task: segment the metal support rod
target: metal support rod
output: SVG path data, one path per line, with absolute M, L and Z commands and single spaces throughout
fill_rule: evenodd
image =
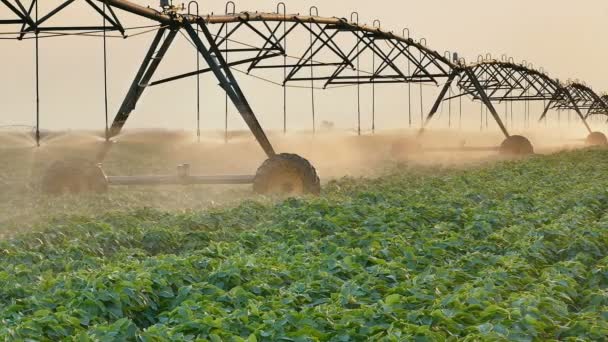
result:
M 38 18 L 37 17 L 36 24 L 36 28 L 40 27 L 43 23 L 59 12 L 76 0 L 65 0 L 63 3 L 56 8 L 47 13 L 47 14 L 38 20 Z
M 211 68 L 204 68 L 198 71 L 195 71 L 182 74 L 154 81 L 149 83 L 149 86 L 155 86 L 182 79 L 200 74 L 212 72 Z M 248 59 L 243 59 L 235 61 L 228 63 L 229 67 L 237 66 L 254 62 L 259 58 L 246 58 Z M 262 59 L 268 59 L 276 57 L 282 55 L 279 53 L 274 53 L 266 56 L 262 57 Z
M 201 105 L 200 98 L 200 56 L 198 52 L 199 51 L 195 51 L 196 65 L 197 74 L 196 75 L 196 117 L 197 125 L 196 129 L 197 141 L 199 144 L 201 141 L 201 120 L 200 103 Z M 196 6 L 196 15 L 199 16 L 199 5 L 197 1 L 193 0 L 188 3 L 188 14 L 192 14 L 192 6 Z
M 505 126 L 508 127 L 508 102 L 505 101 L 505 110 L 504 114 L 505 116 L 504 118 Z
M 154 20 L 166 25 L 172 24 L 175 20 L 170 15 L 162 13 L 148 7 L 136 4 L 129 1 L 121 0 L 97 0 L 105 3 L 109 6 L 121 9 L 121 10 Z
M 287 23 L 285 20 L 283 24 L 283 48 L 284 52 L 283 57 L 283 80 L 287 79 L 287 55 L 288 57 L 287 50 Z M 287 133 L 287 86 L 283 82 L 283 134 L 286 135 Z M 284 21 L 287 17 L 286 14 L 287 13 L 286 8 L 286 4 L 283 2 L 279 2 L 277 5 L 277 14 L 280 14 L 280 10 L 282 6 L 283 11 L 282 11 Z
M 486 108 L 484 108 L 485 116 L 485 126 L 487 130 L 489 128 L 488 115 L 488 109 Z
M 459 96 L 459 130 L 462 130 L 462 117 L 463 101 L 462 102 L 463 95 Z
M 357 133 L 359 137 L 361 134 L 361 85 L 358 81 L 356 85 L 357 95 Z M 356 45 L 356 69 L 357 79 L 359 82 L 360 76 L 360 39 L 357 34 Z M 358 12 L 352 12 L 351 15 L 351 22 L 353 22 L 357 25 L 359 25 L 359 16 Z M 356 16 L 356 22 L 354 19 Z
M 213 185 L 221 184 L 242 185 L 254 183 L 255 175 L 216 176 L 177 175 L 149 175 L 147 176 L 107 176 L 108 184 L 114 186 L 130 186 L 145 185 L 149 186 L 158 185 Z
M 226 91 L 224 105 L 225 103 L 225 113 L 224 142 L 228 144 L 229 138 L 228 130 L 229 110 L 228 103 L 229 101 L 228 94 Z M 232 14 L 235 14 L 236 10 L 236 4 L 232 1 L 228 1 L 225 6 L 225 14 L 228 15 L 229 13 L 229 7 L 232 6 Z M 229 63 L 229 39 L 225 39 L 225 59 L 226 63 Z M 225 28 L 225 37 L 228 37 L 229 33 L 229 25 L 230 24 L 226 23 Z
M 530 128 L 530 102 L 527 100 L 525 100 L 526 116 L 525 118 L 526 128 Z M 527 97 L 529 93 L 527 90 L 526 94 L 526 98 Z
M 375 54 L 372 50 L 372 72 L 373 74 L 371 79 L 372 89 L 372 136 L 375 132 L 375 126 L 374 128 L 375 122 L 375 79 L 374 77 L 376 73 L 375 66 Z M 376 21 L 374 21 L 374 26 L 375 28 Z
M 424 129 L 432 119 L 437 112 L 447 93 L 459 71 L 455 71 L 451 73 L 446 82 L 434 104 L 426 119 L 423 123 L 422 128 Z
M 548 110 L 547 108 L 548 108 L 546 100 L 543 100 L 543 108 L 544 110 L 543 115 L 547 115 L 546 114 Z M 548 120 L 545 119 L 544 121 L 545 123 L 545 128 L 548 124 Z M 542 115 L 540 120 L 539 118 L 539 123 L 542 119 Z
M 168 29 L 160 29 L 157 33 L 131 86 L 128 93 L 123 102 L 118 112 L 110 129 L 110 138 L 119 134 L 130 114 L 135 108 L 137 102 L 147 87 L 149 82 L 172 43 L 179 29 L 169 29 L 169 33 L 158 50 L 156 51 L 159 46 L 164 34 Z
M 315 102 L 314 78 L 314 60 L 313 62 L 314 55 L 313 51 L 314 47 L 313 36 L 313 24 L 311 20 L 309 31 L 310 33 L 310 72 L 311 84 L 310 88 L 311 92 L 312 128 L 313 135 L 316 134 L 316 123 Z M 313 14 L 313 9 L 315 12 L 315 16 L 318 16 L 318 9 L 316 6 L 312 6 L 309 10 L 309 13 L 312 18 Z
M 36 65 L 35 69 L 36 79 L 36 135 L 35 137 L 37 146 L 40 147 L 40 142 L 41 138 L 40 131 L 40 79 L 39 54 L 39 30 L 37 24 L 35 28 L 35 61 Z M 35 14 L 36 24 L 38 21 L 39 9 L 37 0 L 35 0 Z
M 157 50 L 167 29 L 161 27 L 158 31 L 138 71 L 120 108 L 119 109 L 109 130 L 109 138 L 115 137 L 120 133 L 131 113 L 135 108 L 138 101 L 148 85 L 148 83 L 153 75 L 171 44 L 177 33 L 177 29 L 172 29 L 157 53 Z M 97 162 L 102 163 L 113 144 L 107 142 L 99 152 L 97 156 Z
M 506 138 L 509 138 L 510 136 L 508 131 L 502 122 L 499 116 L 484 90 L 479 81 L 470 68 L 464 68 L 464 71 L 468 76 L 480 97 L 482 103 L 486 105 L 487 108 L 490 112 L 499 126 Z
M 108 78 L 107 55 L 107 33 L 105 29 L 106 25 L 106 19 L 105 15 L 106 11 L 106 5 L 107 4 L 103 3 L 103 14 L 104 12 L 103 21 L 103 25 L 104 29 L 103 36 L 103 62 L 104 84 L 104 103 L 105 125 L 105 139 L 107 143 L 110 139 L 109 134 L 109 124 L 108 93 Z
M 424 117 L 423 97 L 423 84 L 421 83 L 419 84 L 420 100 L 420 111 L 421 123 L 423 123 Z
M 452 124 L 452 89 L 451 84 L 448 90 L 449 91 L 448 104 L 448 128 L 451 128 Z M 447 59 L 450 60 L 452 58 L 452 54 L 448 51 L 447 51 L 443 54 L 446 55 L 447 55 Z
M 408 126 L 411 130 L 412 124 L 412 115 L 411 94 L 411 82 L 407 82 L 408 92 Z M 410 39 L 410 32 L 408 28 L 405 28 L 402 33 L 403 37 Z M 411 71 L 411 62 L 409 58 L 408 57 L 407 65 L 408 71 L 408 76 L 410 77 L 412 76 Z M 407 45 L 406 50 L 410 49 Z M 407 32 L 407 37 L 405 34 L 406 30 Z
M 225 98 L 224 105 L 225 111 L 224 124 L 225 122 L 224 129 L 224 142 L 228 144 L 229 138 L 228 131 L 229 127 L 228 122 L 229 118 L 228 111 L 228 96 L 226 93 Z M 228 50 L 229 48 L 228 43 L 229 43 L 228 39 L 226 39 L 225 44 L 225 59 L 229 64 L 229 55 Z M 228 33 L 228 24 L 226 24 L 226 36 Z
M 451 85 L 449 88 L 449 92 L 448 109 L 448 128 L 451 128 L 452 124 L 452 101 L 451 103 L 452 92 Z
M 215 42 L 213 37 L 208 29 L 204 20 L 201 19 L 197 22 L 204 35 L 209 45 L 208 49 L 198 36 L 196 30 L 192 27 L 189 21 L 185 20 L 182 24 L 184 28 L 207 63 L 212 69 L 214 74 L 219 81 L 221 86 L 227 93 L 258 142 L 266 154 L 269 158 L 275 155 L 275 151 L 262 128 L 241 89 L 229 66 L 223 58 L 219 49 Z
M 376 53 L 372 51 L 372 70 L 373 74 L 372 79 L 372 134 L 375 134 L 376 109 L 376 86 L 375 81 L 376 81 L 375 77 L 377 73 L 375 63 Z M 381 28 L 381 23 L 377 18 L 373 23 L 373 27 L 379 29 Z
M 412 86 L 411 88 L 412 84 L 413 83 L 409 82 L 407 83 L 408 91 L 408 123 L 410 129 L 412 126 Z M 411 63 L 408 58 L 408 73 L 411 77 Z
M 564 92 L 574 108 L 575 111 L 587 129 L 589 133 L 592 133 L 592 130 L 589 125 L 585 117 L 582 113 L 579 106 L 578 105 L 573 97 L 570 92 L 566 89 Z
M 514 128 L 515 126 L 513 110 L 513 102 L 511 102 L 510 109 L 510 116 L 511 124 L 511 128 Z
M 547 115 L 553 104 L 557 99 L 556 100 L 556 96 L 554 96 L 548 103 L 544 103 L 544 109 L 539 119 L 539 122 L 543 120 L 547 121 L 546 119 Z
M 484 103 L 480 102 L 480 131 L 483 131 L 483 116 L 484 112 L 483 108 L 483 104 Z

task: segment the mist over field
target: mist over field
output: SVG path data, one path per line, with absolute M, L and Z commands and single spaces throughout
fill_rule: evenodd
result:
M 31 132 L 13 130 L 0 133 L 0 155 L 6 162 L 2 164 L 1 178 L 3 203 L 0 207 L 0 221 L 6 234 L 15 229 L 26 232 L 31 224 L 39 223 L 58 215 L 95 215 L 105 210 L 128 210 L 141 207 L 171 210 L 199 209 L 236 203 L 240 200 L 256 198 L 250 185 L 190 186 L 179 185 L 111 187 L 109 195 L 85 196 L 86 200 L 81 200 L 79 195 L 52 198 L 42 193 L 41 184 L 45 172 L 55 161 L 78 159 L 93 160 L 104 145 L 103 132 L 86 131 L 48 132 L 43 135 L 41 147 L 36 147 Z M 381 177 L 391 170 L 422 167 L 445 168 L 471 168 L 506 159 L 497 154 L 497 148 L 504 139 L 498 132 L 462 131 L 454 130 L 430 130 L 421 135 L 416 131 L 397 131 L 359 136 L 352 132 L 330 131 L 291 133 L 286 136 L 279 132 L 268 135 L 278 151 L 296 153 L 306 157 L 314 165 L 324 184 L 345 177 Z M 198 143 L 195 132 L 162 130 L 129 130 L 115 140 L 102 169 L 111 176 L 176 175 L 178 165 L 186 163 L 191 165 L 191 173 L 195 175 L 253 175 L 267 157 L 249 132 L 232 132 L 226 144 L 223 132 L 204 132 L 202 140 Z M 548 133 L 542 129 L 528 131 L 527 135 L 535 145 L 536 153 L 547 154 L 584 147 L 584 135 L 578 135 L 578 129 L 573 128 L 571 132 L 564 130 L 558 135 Z M 471 151 L 466 148 L 482 148 L 478 151 Z

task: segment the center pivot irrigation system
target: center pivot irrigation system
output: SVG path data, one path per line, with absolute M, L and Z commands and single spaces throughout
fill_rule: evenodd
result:
M 43 180 L 43 190 L 50 193 L 90 191 L 104 191 L 111 185 L 166 184 L 252 184 L 258 193 L 320 193 L 320 181 L 315 169 L 307 160 L 297 155 L 276 153 L 234 75 L 234 71 L 252 75 L 255 70 L 267 69 L 282 70 L 282 74 L 284 121 L 283 130 L 287 130 L 287 87 L 299 83 L 310 84 L 313 125 L 315 127 L 315 90 L 351 86 L 357 88 L 357 109 L 358 133 L 361 134 L 360 86 L 370 83 L 375 94 L 375 84 L 406 84 L 411 97 L 411 84 L 444 85 L 423 125 L 422 134 L 444 101 L 466 96 L 482 103 L 488 110 L 506 138 L 498 150 L 510 154 L 533 154 L 532 144 L 523 136 L 511 135 L 494 106 L 498 103 L 542 101 L 546 107 L 540 119 L 545 119 L 549 110 L 574 110 L 589 132 L 587 144 L 604 146 L 608 142 L 602 133 L 592 131 L 588 123 L 590 115 L 608 115 L 608 97 L 597 95 L 591 88 L 579 83 L 562 83 L 525 63 L 519 64 L 505 57 L 495 61 L 491 56 L 480 57 L 476 63 L 468 64 L 455 53 L 441 54 L 428 48 L 424 39 L 414 42 L 406 28 L 400 35 L 382 29 L 377 19 L 372 26 L 359 24 L 358 12 L 353 13 L 349 19 L 321 17 L 313 6 L 308 15 L 287 14 L 285 3 L 279 3 L 275 13 L 234 12 L 234 2 L 228 2 L 224 15 L 199 15 L 198 3 L 192 1 L 186 6 L 175 6 L 168 0 L 161 0 L 161 9 L 157 10 L 124 0 L 62 0 L 57 7 L 43 14 L 39 13 L 39 0 L 0 0 L 12 17 L 0 19 L 0 25 L 19 26 L 18 30 L 2 33 L 1 39 L 36 39 L 36 79 L 39 73 L 38 41 L 42 38 L 69 35 L 83 35 L 104 37 L 104 67 L 106 62 L 105 43 L 107 35 L 119 33 L 124 38 L 153 31 L 155 35 L 139 69 L 111 125 L 107 121 L 107 82 L 106 87 L 106 139 L 94 162 L 77 162 L 60 161 L 50 167 Z M 195 176 L 190 174 L 188 165 L 179 166 L 176 176 L 106 176 L 101 166 L 112 146 L 112 139 L 119 135 L 147 88 L 191 77 L 199 78 L 204 73 L 212 73 L 226 94 L 226 112 L 229 100 L 234 105 L 268 158 L 253 176 Z M 154 75 L 178 34 L 187 38 L 197 53 L 197 70 L 188 73 L 153 81 Z M 48 21 L 76 2 L 84 3 L 101 16 L 103 26 L 48 26 Z M 153 21 L 155 25 L 133 28 L 124 27 L 117 13 L 118 9 Z M 307 42 L 297 41 L 305 49 L 292 56 L 287 49 L 288 38 L 303 34 L 311 38 Z M 40 143 L 39 117 L 40 113 L 39 90 L 37 81 L 36 141 Z M 372 56 L 372 71 L 367 73 L 360 66 L 364 54 Z M 200 139 L 200 99 L 197 99 L 198 123 L 197 132 Z M 372 107 L 372 131 L 375 131 L 375 95 Z M 245 44 L 236 39 L 245 35 L 249 39 Z M 200 57 L 207 63 L 206 69 L 199 66 Z M 453 96 L 453 85 L 460 91 Z

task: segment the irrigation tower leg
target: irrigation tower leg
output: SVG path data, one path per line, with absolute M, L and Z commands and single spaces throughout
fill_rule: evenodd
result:
M 471 69 L 465 67 L 464 71 L 471 80 L 479 95 L 481 100 L 489 110 L 492 115 L 502 131 L 506 138 L 511 137 L 507 129 L 503 123 L 500 117 L 477 78 Z
M 218 80 L 220 84 L 234 104 L 268 157 L 274 156 L 275 152 L 236 80 L 207 27 L 204 23 L 198 23 L 209 45 L 209 49 L 202 41 L 193 26 L 185 20 L 182 25 L 207 63 Z M 172 43 L 180 28 L 176 27 L 168 29 L 163 28 L 158 31 L 128 92 L 118 112 L 110 129 L 109 137 L 114 137 L 119 134 L 146 88 Z M 97 162 L 100 163 L 104 161 L 113 143 L 108 142 L 97 155 Z M 167 30 L 169 31 L 163 42 L 163 37 Z
M 546 118 L 547 115 L 549 110 L 551 109 L 551 107 L 555 101 L 556 99 L 555 95 L 554 98 L 553 98 L 549 101 L 545 107 L 543 112 L 539 119 L 539 123 Z
M 587 117 L 583 115 L 578 105 L 572 96 L 569 91 L 566 90 L 565 93 L 571 103 L 572 103 L 576 113 L 579 116 L 590 134 L 592 133 L 592 129 L 590 127 L 587 122 Z
M 168 34 L 163 42 L 163 37 L 167 29 L 162 27 L 157 33 L 131 86 L 115 118 L 109 131 L 108 138 L 116 137 L 121 131 L 133 110 L 134 110 L 138 102 L 167 51 L 171 45 L 178 31 L 177 29 L 170 29 Z M 102 149 L 97 156 L 97 162 L 102 163 L 105 159 L 112 145 L 112 141 L 108 141 L 104 145 Z
M 587 121 L 587 116 L 583 115 L 578 105 L 574 99 L 569 92 L 567 90 L 560 92 L 556 93 L 554 97 L 549 102 L 545 108 L 540 118 L 539 117 L 539 122 L 546 118 L 548 112 L 553 104 L 558 101 L 562 93 L 567 97 L 569 101 L 573 106 L 577 114 L 585 126 L 589 133 L 592 133 L 592 130 L 589 125 Z
M 454 71 L 449 77 L 446 82 L 438 97 L 430 111 L 422 127 L 422 131 L 426 127 L 433 117 L 437 112 L 441 103 L 444 99 L 447 93 L 451 86 L 451 85 L 458 73 L 458 71 Z
M 201 21 L 197 22 L 209 46 L 209 49 L 202 41 L 193 26 L 185 19 L 183 26 L 201 55 L 206 61 L 222 87 L 241 115 L 258 142 L 268 157 L 271 158 L 276 154 L 273 148 L 240 87 L 229 66 L 226 62 L 221 53 L 205 23 Z

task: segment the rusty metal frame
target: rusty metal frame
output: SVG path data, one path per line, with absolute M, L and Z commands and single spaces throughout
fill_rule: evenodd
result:
M 0 24 L 21 24 L 21 27 L 17 35 L 16 39 L 23 39 L 26 35 L 31 34 L 41 35 L 40 38 L 45 37 L 44 32 L 48 35 L 54 35 L 61 32 L 104 31 L 118 31 L 125 37 L 125 30 L 119 18 L 116 14 L 112 6 L 108 4 L 106 0 L 85 0 L 83 1 L 101 17 L 104 18 L 109 25 L 99 26 L 95 25 L 91 26 L 45 26 L 44 24 L 57 15 L 76 2 L 76 0 L 65 0 L 45 14 L 41 13 L 36 15 L 40 17 L 35 20 L 33 13 L 40 0 L 32 0 L 27 8 L 24 5 L 22 0 L 0 0 L 0 8 L 3 5 L 19 18 L 17 19 L 0 19 Z M 97 3 L 99 2 L 106 3 L 107 13 Z
M 548 104 L 539 119 L 544 120 L 550 109 L 574 109 L 589 132 L 592 132 L 586 120 L 589 115 L 581 111 L 590 109 L 594 103 L 596 109 L 600 103 L 602 109 L 608 109 L 605 102 L 589 89 L 581 89 L 578 85 L 565 87 L 557 80 L 552 79 L 542 70 L 537 70 L 526 63 L 518 64 L 503 57 L 502 61 L 494 60 L 489 57 L 480 57 L 477 63 L 466 65 L 462 63 L 454 72 L 444 87 L 427 118 L 425 125 L 428 124 L 438 110 L 440 103 L 457 97 L 470 96 L 473 101 L 479 101 L 486 106 L 506 137 L 511 136 L 492 103 L 514 102 L 523 101 L 542 101 Z M 457 76 L 458 80 L 457 85 L 461 91 L 460 95 L 445 97 L 452 82 Z
M 398 36 L 377 27 L 372 28 L 342 19 L 298 15 L 253 13 L 244 12 L 234 15 L 212 16 L 204 17 L 210 30 L 215 23 L 219 28 L 214 32 L 215 42 L 219 47 L 228 40 L 235 40 L 237 34 L 252 34 L 262 39 L 261 43 L 256 46 L 249 44 L 244 48 L 221 49 L 222 52 L 231 52 L 231 66 L 248 64 L 247 72 L 253 72 L 257 69 L 286 69 L 286 75 L 282 81 L 283 84 L 298 82 L 324 81 L 324 87 L 364 84 L 395 83 L 425 83 L 438 84 L 438 79 L 449 77 L 454 66 L 449 60 L 435 51 L 431 50 L 407 37 Z M 296 62 L 288 64 L 275 57 L 285 57 L 286 52 L 283 43 L 290 35 L 294 35 L 301 31 L 312 35 L 313 41 L 297 56 L 291 56 Z M 381 62 L 367 75 L 358 74 L 346 75 L 346 71 L 356 71 L 356 60 L 367 51 Z M 208 69 L 178 75 L 154 82 L 150 85 L 156 85 L 209 72 Z M 344 34 L 354 38 L 350 43 L 337 43 Z M 237 24 L 226 34 L 222 34 L 226 24 L 231 22 Z M 314 67 L 316 76 L 311 77 L 306 71 Z M 406 62 L 415 66 L 409 72 Z M 284 32 L 278 34 L 280 28 L 284 28 Z

